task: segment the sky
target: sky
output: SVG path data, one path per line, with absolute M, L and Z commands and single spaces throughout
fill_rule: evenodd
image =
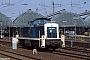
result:
M 35 12 L 39 13 L 45 16 L 51 14 L 49 13 L 53 13 L 53 7 L 52 2 L 54 2 L 54 12 L 64 9 L 69 12 L 76 13 L 78 14 L 81 13 L 85 12 L 85 10 L 90 11 L 90 0 L 0 0 L 0 12 L 4 14 L 12 20 L 12 21 L 21 14 L 25 12 L 29 9 L 30 9 Z

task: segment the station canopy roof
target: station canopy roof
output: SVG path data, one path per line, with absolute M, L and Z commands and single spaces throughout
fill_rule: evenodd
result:
M 5 15 L 1 13 L 0 14 L 0 28 L 2 26 L 3 27 L 7 27 L 12 26 L 12 22 L 9 17 L 8 17 Z
M 84 21 L 83 20 L 78 14 L 74 13 L 68 12 L 64 9 L 59 11 L 54 13 L 54 16 L 52 16 L 52 21 L 54 21 L 59 24 L 59 26 L 63 27 L 67 26 L 68 27 L 74 27 L 76 24 L 77 27 L 81 27 L 84 26 Z
M 85 26 L 90 27 L 90 15 L 89 15 L 85 18 L 84 23 L 85 21 Z
M 13 26 L 16 27 L 27 27 L 30 21 L 32 21 L 38 18 L 43 18 L 44 16 L 31 10 L 30 8 L 27 12 L 23 13 L 19 16 L 13 21 Z

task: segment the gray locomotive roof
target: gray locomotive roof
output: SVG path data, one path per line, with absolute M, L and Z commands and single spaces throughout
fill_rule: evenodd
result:
M 28 22 L 29 22 L 36 19 L 37 18 L 43 18 L 44 16 L 35 12 L 30 9 L 29 10 L 18 17 L 14 20 L 14 23 L 13 21 L 14 26 L 21 27 L 22 27 L 26 26 L 27 28 Z
M 52 20 L 59 24 L 59 26 L 69 26 L 70 27 L 70 26 L 75 26 L 76 25 L 76 26 L 84 26 L 84 21 L 77 14 L 74 13 L 68 12 L 66 10 L 60 10 L 60 11 L 59 10 L 57 14 L 54 14 L 54 16 L 52 17 Z M 75 17 L 79 18 L 76 21 L 74 20 Z M 75 23 L 76 22 L 76 23 Z
M 1 27 L 1 23 L 3 27 L 7 27 L 12 26 L 12 22 L 9 17 L 8 17 L 5 15 L 1 13 L 0 14 L 0 25 Z

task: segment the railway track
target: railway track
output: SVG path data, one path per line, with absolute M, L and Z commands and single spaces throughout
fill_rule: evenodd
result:
M 73 47 L 69 47 L 63 48 L 63 49 L 76 51 L 78 52 L 82 52 L 85 53 L 90 54 L 90 48 L 81 47 L 75 46 Z
M 70 47 L 69 45 L 64 48 L 60 48 L 53 52 L 51 50 L 46 52 L 51 53 L 55 55 L 56 55 L 60 56 L 59 55 L 71 57 L 76 58 L 87 60 L 90 60 L 89 56 L 90 58 L 90 48 L 87 47 L 87 48 L 83 46 L 84 47 L 81 47 L 77 45 L 75 46 L 74 44 L 73 47 Z M 5 50 L 1 50 L 0 48 L 0 54 L 13 58 L 14 59 L 20 60 L 24 59 L 31 60 L 39 60 L 41 59 L 31 57 L 23 54 L 19 54 L 14 52 L 12 52 Z M 5 44 L 0 44 L 3 45 L 7 45 Z M 2 53 L 5 52 L 7 53 Z M 78 44 L 78 43 L 77 42 L 77 44 Z M 10 45 L 10 44 L 9 43 L 9 45 Z M 85 45 L 86 47 L 86 44 Z M 7 54 L 8 55 L 6 55 L 6 54 Z M 17 56 L 18 56 L 18 57 L 17 58 Z M 22 59 L 22 57 L 23 57 L 23 58 Z
M 35 58 L 21 54 L 20 54 L 13 52 L 2 50 L 0 48 L 0 54 L 6 56 L 10 58 L 12 58 L 16 60 L 41 60 L 36 58 Z
M 61 48 L 51 53 L 53 53 L 54 54 L 62 55 L 72 57 L 81 59 L 90 60 L 90 50 L 80 48 L 70 47 L 64 47 L 66 48 Z M 51 52 L 49 50 L 50 54 Z

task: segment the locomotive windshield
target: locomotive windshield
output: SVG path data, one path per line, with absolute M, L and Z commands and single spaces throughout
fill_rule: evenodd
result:
M 47 37 L 50 38 L 57 38 L 57 28 L 55 27 L 47 27 Z

